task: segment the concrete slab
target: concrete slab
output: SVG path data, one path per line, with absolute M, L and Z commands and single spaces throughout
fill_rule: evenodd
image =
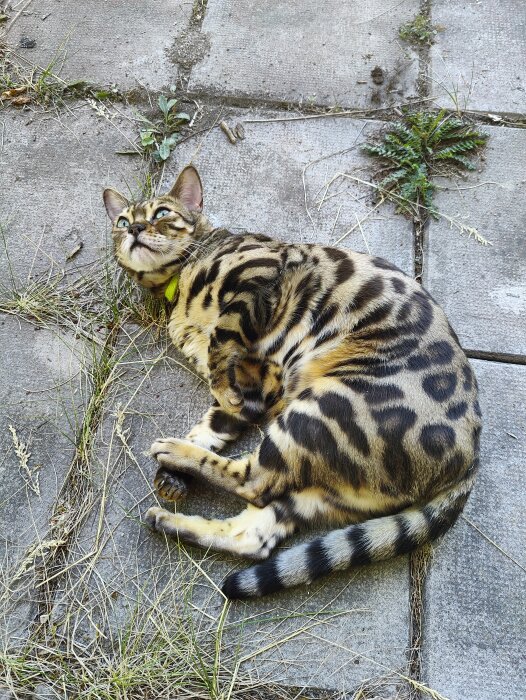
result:
M 4 240 L 0 257 L 0 275 L 5 284 L 12 285 L 12 276 L 20 284 L 52 267 L 55 271 L 79 269 L 106 254 L 107 217 L 101 204 L 102 189 L 110 184 L 124 192 L 138 192 L 142 183 L 140 158 L 116 155 L 116 151 L 132 148 L 127 140 L 136 138 L 131 111 L 114 112 L 109 106 L 106 118 L 99 116 L 86 104 L 78 104 L 60 115 L 5 111 L 0 122 L 3 135 L 0 157 L 2 176 L 0 188 L 0 231 Z M 82 249 L 71 259 L 67 259 L 80 245 Z
M 163 629 L 181 635 L 181 628 L 193 629 L 203 653 L 213 645 L 224 601 L 215 588 L 229 570 L 247 564 L 241 560 L 167 542 L 140 525 L 140 517 L 155 500 L 150 488 L 156 465 L 144 453 L 156 436 L 183 435 L 209 404 L 208 390 L 200 381 L 176 364 L 178 358 L 170 348 L 165 359 L 159 360 L 159 346 L 145 339 L 134 338 L 129 351 L 123 354 L 123 374 L 114 398 L 108 404 L 94 467 L 95 483 L 100 485 L 101 497 L 73 548 L 71 562 L 83 560 L 83 564 L 68 570 L 67 581 L 62 580 L 53 621 L 70 644 L 89 645 L 93 638 L 113 640 L 126 629 L 140 629 L 149 642 L 148 627 L 137 621 L 137 617 L 152 625 L 161 614 Z M 383 676 L 387 669 L 404 669 L 408 642 L 409 586 L 407 558 L 332 577 L 316 584 L 257 601 L 232 605 L 226 619 L 221 650 L 222 667 L 232 669 L 239 658 L 247 657 L 240 669 L 240 675 L 298 685 L 352 690 L 366 678 Z M 237 513 L 244 504 L 195 484 L 192 497 L 178 507 L 189 513 L 222 516 Z M 254 437 L 232 447 L 231 453 L 239 453 L 254 443 Z M 126 447 L 119 436 L 115 415 L 121 415 L 120 430 L 126 437 Z
M 351 3 L 328 0 L 322 3 L 312 0 L 299 3 L 255 4 L 249 0 L 219 0 L 208 4 L 202 29 L 209 41 L 209 48 L 203 60 L 193 68 L 189 86 L 191 90 L 224 96 L 249 97 L 333 106 L 375 108 L 401 102 L 417 93 L 418 60 L 410 49 L 401 46 L 398 37 L 398 28 L 419 13 L 419 2 L 415 0 L 395 4 L 386 11 L 385 3 L 380 0 L 357 0 Z
M 0 323 L 0 444 L 0 509 L 2 513 L 0 525 L 1 584 L 9 582 L 12 598 L 3 587 L 0 596 L 0 624 L 3 648 L 7 639 L 13 647 L 23 634 L 31 613 L 32 591 L 27 577 L 16 579 L 15 574 L 26 555 L 28 546 L 41 542 L 45 534 L 54 502 L 75 453 L 75 434 L 82 420 L 85 400 L 85 378 L 82 372 L 87 360 L 85 346 L 68 334 L 37 328 L 10 316 L 0 316 Z M 35 564 L 34 556 L 28 563 Z
M 146 86 L 157 91 L 176 82 L 177 70 L 167 55 L 174 36 L 187 28 L 192 13 L 192 3 L 184 0 L 152 0 L 146 9 L 140 4 L 119 0 L 108 2 L 89 0 L 82 2 L 54 0 L 39 0 L 38 6 L 33 5 L 18 17 L 8 34 L 8 41 L 24 58 L 43 67 L 52 64 L 54 72 L 69 81 L 83 80 L 102 85 L 116 84 L 121 91 Z M 28 48 L 33 40 L 37 44 Z
M 243 122 L 246 138 L 232 145 L 218 128 L 203 139 L 198 137 L 181 145 L 175 152 L 175 162 L 168 166 L 163 184 L 165 189 L 170 189 L 180 169 L 192 159 L 203 177 L 205 211 L 215 223 L 236 232 L 244 230 L 263 232 L 288 242 L 313 242 L 332 245 L 336 244 L 388 258 L 409 274 L 413 273 L 412 227 L 409 221 L 394 213 L 392 207 L 375 208 L 372 189 L 352 179 L 369 180 L 370 161 L 359 149 L 367 136 L 382 127 L 378 122 L 366 122 L 344 118 L 326 118 L 288 121 L 283 115 L 236 112 L 226 120 L 233 125 Z M 336 243 L 349 231 L 343 241 Z
M 526 5 L 520 0 L 468 0 L 462 3 L 453 3 L 446 0 L 434 0 L 432 4 L 432 21 L 444 29 L 436 35 L 436 41 L 431 51 L 432 94 L 437 96 L 440 104 L 451 109 L 458 107 L 462 110 L 471 110 L 522 114 L 526 109 L 526 56 L 524 48 L 526 37 Z
M 526 608 L 524 604 L 526 533 L 524 517 L 526 416 L 524 397 L 526 390 L 526 367 L 479 361 L 474 361 L 473 366 L 479 381 L 484 422 L 480 476 L 465 510 L 466 520 L 462 519 L 436 548 L 426 584 L 425 628 L 423 650 L 423 677 L 430 686 L 452 700 L 493 700 L 501 697 L 507 700 L 522 700 L 526 683 L 526 666 L 524 652 L 526 640 Z
M 444 308 L 464 347 L 487 351 L 526 354 L 526 241 L 524 237 L 524 222 L 526 207 L 522 193 L 524 189 L 524 157 L 526 153 L 526 131 L 520 130 L 488 127 L 490 135 L 481 173 L 470 174 L 465 181 L 439 193 L 436 199 L 438 209 L 460 222 L 474 227 L 492 242 L 492 246 L 483 247 L 453 228 L 445 220 L 431 221 L 427 237 L 424 265 L 424 283 L 430 292 Z

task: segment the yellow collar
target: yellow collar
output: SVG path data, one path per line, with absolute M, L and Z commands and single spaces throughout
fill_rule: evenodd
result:
M 165 290 L 164 295 L 168 301 L 173 302 L 173 301 L 178 289 L 179 279 L 179 275 L 175 275 L 170 281 L 168 285 Z

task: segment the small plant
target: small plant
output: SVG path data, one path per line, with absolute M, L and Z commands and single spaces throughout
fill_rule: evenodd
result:
M 415 45 L 426 45 L 431 46 L 434 42 L 434 38 L 437 32 L 437 27 L 432 24 L 429 18 L 422 14 L 418 14 L 413 20 L 403 25 L 399 29 L 399 35 L 402 40 Z
M 158 105 L 163 117 L 154 122 L 140 114 L 139 117 L 146 126 L 139 131 L 141 145 L 144 152 L 152 157 L 155 162 L 166 161 L 175 147 L 180 137 L 180 128 L 190 121 L 190 117 L 187 113 L 176 111 L 177 99 L 173 98 L 168 99 L 165 95 L 161 95 L 158 100 Z
M 378 141 L 364 144 L 363 149 L 370 155 L 380 158 L 384 166 L 378 173 L 383 175 L 378 184 L 380 192 L 395 203 L 397 212 L 408 215 L 417 220 L 425 221 L 430 215 L 437 219 L 438 213 L 433 201 L 436 186 L 431 178 L 438 175 L 447 176 L 465 169 L 474 171 L 475 163 L 467 157 L 476 153 L 487 143 L 488 135 L 479 131 L 471 124 L 458 117 L 446 114 L 444 110 L 437 113 L 432 112 L 418 112 L 406 115 L 403 121 L 398 121 L 390 125 L 389 131 Z

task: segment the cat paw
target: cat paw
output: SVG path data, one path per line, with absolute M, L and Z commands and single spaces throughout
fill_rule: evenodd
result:
M 184 498 L 187 494 L 188 490 L 187 485 L 179 475 L 161 466 L 157 471 L 154 480 L 154 487 L 159 497 L 168 501 L 178 501 Z
M 144 522 L 153 530 L 159 532 L 163 532 L 162 522 L 166 515 L 169 514 L 166 510 L 158 507 L 150 507 L 144 516 Z
M 179 444 L 181 443 L 185 444 L 185 441 L 175 438 L 162 438 L 155 441 L 151 446 L 150 451 L 150 455 L 159 461 L 162 456 L 169 456 L 171 457 L 177 455 Z
M 167 471 L 177 473 L 192 473 L 198 462 L 200 448 L 188 440 L 173 438 L 157 439 L 152 445 L 150 449 L 150 453 L 157 461 L 160 467 L 165 467 Z
M 196 445 L 215 452 L 218 452 L 223 449 L 226 443 L 214 432 L 205 426 L 196 426 L 187 434 L 185 439 Z
M 237 414 L 242 411 L 244 404 L 243 396 L 241 390 L 237 387 L 218 385 L 211 385 L 211 392 L 213 396 L 219 403 L 222 409 L 229 414 Z

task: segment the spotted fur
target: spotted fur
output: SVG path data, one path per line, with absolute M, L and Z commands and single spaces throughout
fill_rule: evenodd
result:
M 261 562 L 227 577 L 222 589 L 230 599 L 257 596 L 311 581 L 329 572 L 405 554 L 443 534 L 458 518 L 472 487 L 477 469 L 481 422 L 476 381 L 467 359 L 442 310 L 419 284 L 383 259 L 327 246 L 283 243 L 263 235 L 235 234 L 213 227 L 202 213 L 202 190 L 198 173 L 190 166 L 182 172 L 170 194 L 146 202 L 131 204 L 113 190 L 105 190 L 105 202 L 112 221 L 117 260 L 141 284 L 161 295 L 174 275 L 178 275 L 178 291 L 168 327 L 172 339 L 209 383 L 215 403 L 184 439 L 158 439 L 150 450 L 160 466 L 154 483 L 163 498 L 177 500 L 187 491 L 183 475 L 195 476 L 245 499 L 250 505 L 237 516 L 216 521 L 151 507 L 145 517 L 154 529 L 199 545 L 236 553 Z M 216 454 L 252 423 L 267 422 L 264 438 L 253 454 L 234 460 Z M 266 559 L 280 541 L 313 521 L 333 522 L 339 529 Z

